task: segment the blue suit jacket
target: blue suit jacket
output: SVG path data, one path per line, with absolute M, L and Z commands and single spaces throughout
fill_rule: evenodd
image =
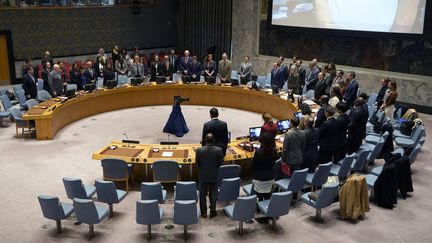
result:
M 354 106 L 354 103 L 357 97 L 358 87 L 359 89 L 357 81 L 355 79 L 351 81 L 344 95 L 343 99 L 350 107 Z
M 195 75 L 199 76 L 201 74 L 202 70 L 202 64 L 199 62 L 194 63 L 196 64 L 192 63 L 190 65 L 189 74 L 191 75 Z
M 287 72 L 287 68 L 286 66 L 282 66 L 278 68 L 280 69 L 272 69 L 271 76 L 271 81 L 272 87 L 274 86 L 279 88 L 280 89 L 282 88 L 286 80 Z
M 184 73 L 186 69 L 189 73 L 192 62 L 192 57 L 189 56 L 187 62 L 185 57 L 181 57 L 179 65 L 179 70 L 181 70 L 183 74 Z
M 315 68 L 311 70 L 306 78 L 306 91 L 313 89 L 315 89 L 315 85 L 317 84 L 318 79 L 318 75 L 320 71 L 319 70 L 316 66 Z

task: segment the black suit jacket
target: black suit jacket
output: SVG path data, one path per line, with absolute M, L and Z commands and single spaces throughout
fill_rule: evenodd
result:
M 167 63 L 163 63 L 162 66 L 163 76 L 168 77 L 169 77 L 170 80 L 172 80 L 172 76 L 175 71 L 174 72 L 174 68 L 173 64 L 168 62 L 168 66 L 167 67 Z
M 218 174 L 219 168 L 223 163 L 223 154 L 221 148 L 212 144 L 211 144 L 198 148 L 196 152 L 196 163 L 199 169 L 199 182 L 216 183 L 218 180 Z
M 156 76 L 164 76 L 163 68 L 163 64 L 159 62 L 156 68 L 156 63 L 152 63 L 150 66 L 151 76 L 151 81 L 156 80 Z
M 325 120 L 327 119 L 325 115 L 325 106 L 328 104 L 325 104 L 318 110 L 314 126 L 316 128 L 320 128 L 320 127 Z
M 36 99 L 37 95 L 37 87 L 36 85 L 37 79 L 34 75 L 33 78 L 33 79 L 27 74 L 26 74 L 23 79 L 23 81 L 22 88 L 24 89 L 26 98 L 29 99 Z
M 348 145 L 347 143 L 349 153 L 355 152 L 360 148 L 358 147 L 362 144 L 362 140 L 366 131 L 367 116 L 365 120 L 365 116 L 367 114 L 363 111 L 362 107 L 356 107 L 351 110 L 349 117 L 350 118 L 350 122 L 348 126 Z
M 314 91 L 314 96 L 316 101 L 318 101 L 321 96 L 325 94 L 326 89 L 327 85 L 325 79 L 321 80 L 319 80 L 316 85 Z
M 46 70 L 48 69 L 43 68 L 41 74 L 42 72 L 42 78 L 44 82 L 43 83 L 43 89 L 49 92 L 50 94 L 51 92 L 51 91 L 48 80 L 48 76 L 50 71 Z
M 347 114 L 344 113 L 344 114 L 339 115 L 338 119 L 337 117 L 338 129 L 338 150 L 345 150 L 345 149 L 347 145 L 347 136 L 348 126 L 350 122 L 350 120 Z
M 320 151 L 333 152 L 337 151 L 338 139 L 338 125 L 337 121 L 334 117 L 330 117 L 330 118 L 323 122 L 319 130 L 319 144 L 320 148 L 319 149 Z
M 215 142 L 214 144 L 222 149 L 222 152 L 225 157 L 228 141 L 228 132 L 227 123 L 218 119 L 212 119 L 212 120 L 204 124 L 202 136 L 202 144 L 205 145 L 205 136 L 209 133 L 213 134 L 215 138 Z

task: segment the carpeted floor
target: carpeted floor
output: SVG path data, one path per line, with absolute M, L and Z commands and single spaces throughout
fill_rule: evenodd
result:
M 88 225 L 74 225 L 74 217 L 63 221 L 63 233 L 56 237 L 55 222 L 43 218 L 37 199 L 38 194 L 58 196 L 61 200 L 68 201 L 61 179 L 66 176 L 82 178 L 85 183 L 91 183 L 102 177 L 100 162 L 91 159 L 91 154 L 112 140 L 121 140 L 128 134 L 129 139 L 139 140 L 143 143 L 156 143 L 169 137 L 161 132 L 171 110 L 171 106 L 158 106 L 122 110 L 101 114 L 84 119 L 67 126 L 51 141 L 37 141 L 33 139 L 15 138 L 15 124 L 0 128 L 0 175 L 1 194 L 0 209 L 2 225 L 0 229 L 0 242 L 87 242 Z M 429 190 L 432 183 L 432 167 L 429 160 L 432 149 L 431 143 L 427 140 L 412 168 L 415 193 L 406 200 L 399 199 L 396 209 L 391 210 L 383 209 L 371 204 L 371 210 L 363 221 L 343 221 L 338 218 L 338 203 L 322 211 L 325 223 L 321 224 L 313 221 L 314 210 L 308 206 L 298 202 L 292 207 L 289 214 L 278 219 L 278 230 L 274 233 L 268 225 L 262 225 L 257 223 L 245 224 L 246 235 L 240 237 L 236 230 L 237 224 L 222 214 L 223 204 L 218 204 L 219 214 L 215 219 L 200 219 L 199 224 L 190 227 L 189 242 L 232 242 L 236 241 L 275 242 L 425 242 L 432 242 L 432 197 Z M 114 206 L 115 216 L 95 226 L 96 236 L 89 241 L 96 242 L 146 242 L 146 227 L 135 223 L 135 203 L 139 196 L 138 183 L 120 204 Z M 209 119 L 208 111 L 210 107 L 194 106 L 183 106 L 183 112 L 191 131 L 181 139 L 170 135 L 170 140 L 176 140 L 182 143 L 197 143 L 200 139 L 203 123 Z M 247 128 L 261 124 L 260 114 L 230 109 L 220 109 L 220 119 L 227 121 L 233 138 L 247 133 Z M 162 206 L 165 210 L 165 219 L 161 225 L 153 226 L 153 242 L 183 242 L 183 229 L 180 225 L 168 231 L 164 226 L 171 223 L 172 200 Z M 432 127 L 432 116 L 421 115 L 426 127 Z M 431 132 L 427 129 L 427 136 L 431 138 Z M 375 164 L 382 164 L 382 160 L 377 160 Z M 172 199 L 172 192 L 167 199 Z

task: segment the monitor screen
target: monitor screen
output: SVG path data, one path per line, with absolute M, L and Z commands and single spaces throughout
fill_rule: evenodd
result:
M 251 139 L 257 139 L 260 135 L 261 131 L 261 127 L 253 127 L 249 128 L 249 134 Z
M 296 114 L 295 112 L 295 116 L 299 119 L 301 119 L 303 115 L 301 112 L 297 112 Z
M 273 0 L 271 7 L 271 25 L 326 29 L 362 31 L 396 33 L 422 34 L 424 29 L 426 5 L 426 0 L 322 0 Z
M 280 131 L 288 130 L 290 126 L 290 121 L 288 120 L 282 120 L 277 122 L 279 132 Z

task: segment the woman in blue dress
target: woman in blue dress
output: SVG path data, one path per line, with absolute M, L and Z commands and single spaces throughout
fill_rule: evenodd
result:
M 180 103 L 184 101 L 189 101 L 189 99 L 182 98 L 179 96 L 174 96 L 174 102 L 173 106 L 172 111 L 166 124 L 162 132 L 174 134 L 178 137 L 182 137 L 185 133 L 189 132 L 186 122 L 183 115 L 181 111 Z

